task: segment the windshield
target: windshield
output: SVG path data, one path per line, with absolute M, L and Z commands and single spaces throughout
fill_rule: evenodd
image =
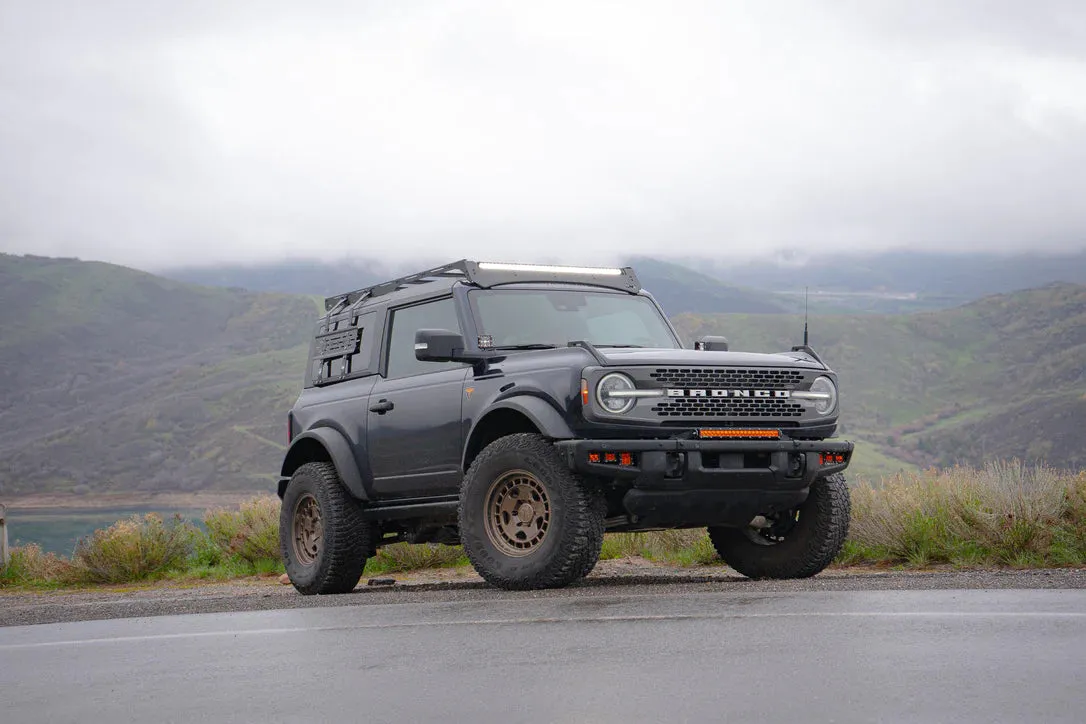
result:
M 469 296 L 480 334 L 491 336 L 496 348 L 541 345 L 563 346 L 572 341 L 586 341 L 598 346 L 632 346 L 676 349 L 680 346 L 658 308 L 646 297 L 619 293 L 561 290 L 507 290 L 473 290 Z

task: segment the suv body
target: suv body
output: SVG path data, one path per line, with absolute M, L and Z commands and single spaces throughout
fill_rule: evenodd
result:
M 562 585 L 588 572 L 598 556 L 603 532 L 706 526 L 724 559 L 748 575 L 813 575 L 837 553 L 847 528 L 847 491 L 839 474 L 849 464 L 853 443 L 831 440 L 838 418 L 835 374 L 806 345 L 778 355 L 731 352 L 722 338 L 705 338 L 687 350 L 651 295 L 642 289 L 633 270 L 496 264 L 462 261 L 329 299 L 314 332 L 302 393 L 289 415 L 290 445 L 281 469 L 282 545 L 291 578 L 302 592 L 326 592 L 357 584 L 354 566 L 388 542 L 462 542 L 483 578 L 510 589 Z M 822 486 L 836 508 L 818 530 L 800 537 L 821 512 L 809 499 Z M 811 557 L 810 548 L 821 546 L 817 561 L 791 566 L 758 564 L 766 556 Z M 319 570 L 329 557 L 349 561 L 335 586 Z M 350 537 L 359 550 L 327 553 Z M 298 487 L 311 491 L 295 497 L 290 489 L 301 471 Z M 588 538 L 584 546 L 560 539 Z M 312 492 L 334 483 L 338 491 Z

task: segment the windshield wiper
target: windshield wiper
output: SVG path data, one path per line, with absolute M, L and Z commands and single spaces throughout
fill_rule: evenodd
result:
M 528 343 L 530 344 L 507 345 L 491 347 L 491 349 L 500 351 L 519 350 L 529 350 L 552 349 L 557 348 L 557 345 L 545 343 Z
M 643 345 L 631 344 L 596 344 L 595 346 L 599 348 L 644 348 Z

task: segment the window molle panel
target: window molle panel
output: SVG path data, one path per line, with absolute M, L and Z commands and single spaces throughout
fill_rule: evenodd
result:
M 317 356 L 325 359 L 338 356 L 349 355 L 357 353 L 363 329 L 353 328 L 344 331 L 328 333 L 318 336 L 315 351 Z

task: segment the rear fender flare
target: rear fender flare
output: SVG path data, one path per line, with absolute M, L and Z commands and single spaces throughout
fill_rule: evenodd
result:
M 290 478 L 300 465 L 322 459 L 314 456 L 314 445 L 319 445 L 325 453 L 324 459 L 330 460 L 335 467 L 344 486 L 351 495 L 360 500 L 370 499 L 369 488 L 372 483 L 360 470 L 350 443 L 340 432 L 328 427 L 322 427 L 309 430 L 298 435 L 292 442 L 287 452 L 281 469 L 280 498 L 285 487 L 284 480 Z

